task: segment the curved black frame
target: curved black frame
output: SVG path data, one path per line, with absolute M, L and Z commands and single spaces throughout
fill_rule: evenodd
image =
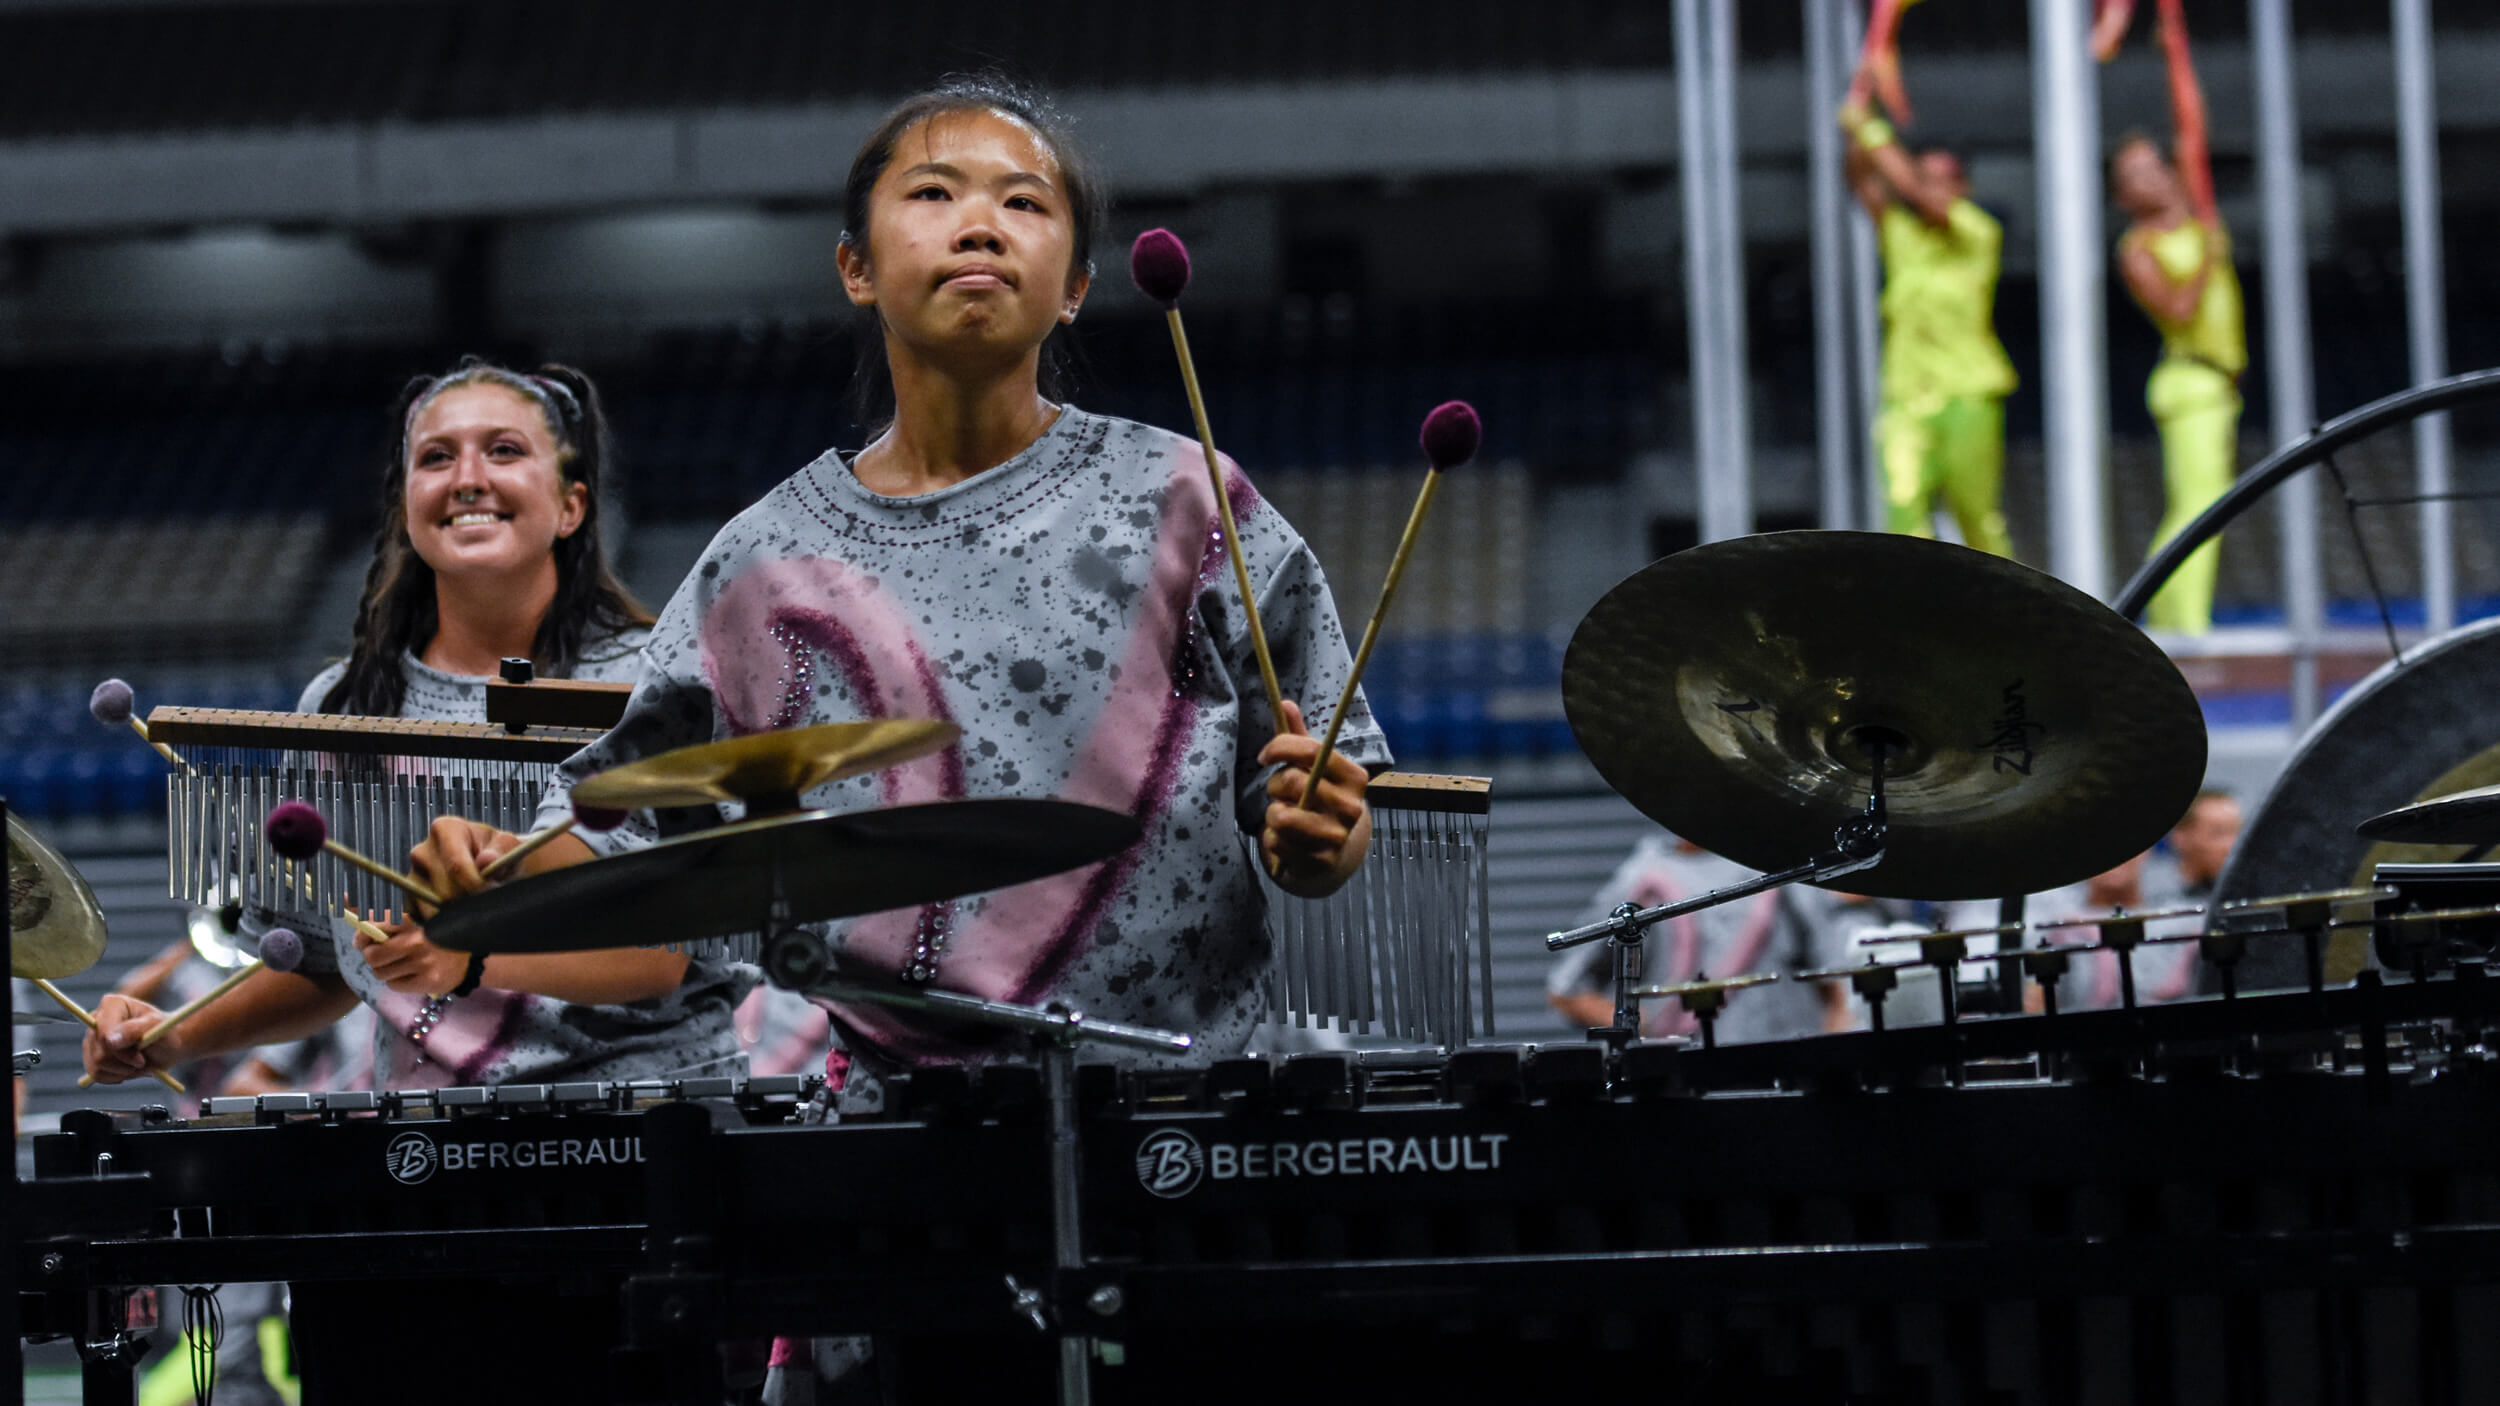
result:
M 2112 603 L 2113 610 L 2134 621 L 2155 593 L 2187 557 L 2283 480 L 2345 447 L 2390 426 L 2490 395 L 2500 397 L 2500 367 L 2456 374 L 2381 398 L 2325 423 L 2306 436 L 2282 448 L 2238 476 L 2228 490 L 2193 521 L 2166 542 L 2130 577 Z

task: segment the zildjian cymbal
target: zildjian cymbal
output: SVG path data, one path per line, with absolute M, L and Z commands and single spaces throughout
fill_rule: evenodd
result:
M 11 976 L 22 978 L 62 979 L 86 970 L 102 957 L 107 939 L 106 922 L 91 888 L 63 857 L 12 812 L 7 819 Z
M 2500 785 L 2475 788 L 2419 801 L 2374 816 L 2357 826 L 2360 837 L 2377 841 L 2430 844 L 2491 844 L 2500 841 Z
M 826 782 L 870 773 L 943 750 L 962 735 L 956 724 L 920 719 L 888 719 L 772 731 L 682 748 L 602 772 L 579 783 L 571 794 L 577 804 L 623 810 L 701 805 L 723 801 L 746 801 L 751 817 L 795 812 L 801 793 Z
M 1963 547 L 1899 535 L 1822 531 L 1765 534 L 1704 545 L 1659 560 L 1620 583 L 1592 609 L 1570 642 L 1561 679 L 1566 713 L 1581 747 L 1606 782 L 1652 819 L 1699 846 L 1760 870 L 1784 870 L 1832 848 L 1835 827 L 1866 808 L 1876 743 L 1882 744 L 1890 836 L 1884 860 L 1829 886 L 1874 896 L 1945 900 L 2045 891 L 2102 872 L 2147 849 L 2184 813 L 2204 775 L 2207 735 L 2196 698 L 2167 656 L 2130 622 L 2055 578 Z

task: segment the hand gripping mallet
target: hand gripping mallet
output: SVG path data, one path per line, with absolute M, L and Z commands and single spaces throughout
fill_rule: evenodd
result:
M 299 965 L 304 954 L 303 940 L 291 929 L 277 928 L 271 930 L 260 939 L 257 958 L 234 971 L 215 987 L 174 1011 L 140 1038 L 137 1047 L 142 1050 L 149 1048 L 202 1009 L 242 983 L 264 967 L 278 972 L 291 972 Z
M 1475 408 L 1463 401 L 1448 401 L 1434 408 L 1424 419 L 1418 439 L 1430 466 L 1385 577 L 1379 599 L 1371 615 L 1336 706 L 1325 729 L 1299 805 L 1309 810 L 1340 730 L 1347 717 L 1391 601 L 1402 576 L 1444 472 L 1473 458 L 1481 444 L 1482 426 Z
M 89 1030 L 98 1030 L 98 1025 L 94 1016 L 80 1006 L 50 981 L 36 977 L 32 983 L 58 1003 Z M 187 1093 L 187 1086 L 165 1070 L 151 1067 L 146 1071 L 172 1092 L 179 1094 Z M 94 1082 L 93 1075 L 81 1074 L 77 1086 L 81 1088 L 91 1087 Z
M 523 837 L 515 848 L 501 855 L 480 869 L 480 879 L 490 882 L 544 845 L 579 827 L 586 830 L 600 832 L 611 830 L 622 824 L 629 814 L 624 810 L 586 805 L 575 801 L 570 816 Z
M 1256 604 L 1254 589 L 1239 540 L 1223 472 L 1212 436 L 1178 304 L 1191 276 L 1191 266 L 1184 243 L 1168 229 L 1157 228 L 1144 231 L 1132 245 L 1130 268 L 1135 285 L 1164 308 L 1218 511 L 1225 545 L 1237 581 L 1253 650 L 1270 707 L 1274 728 L 1284 728 L 1283 697 Z

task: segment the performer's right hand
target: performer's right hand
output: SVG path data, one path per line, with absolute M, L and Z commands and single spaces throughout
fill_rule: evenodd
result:
M 146 1075 L 149 1069 L 170 1069 L 181 1060 L 182 1027 L 144 1051 L 138 1048 L 139 1039 L 163 1020 L 165 1013 L 153 1005 L 119 993 L 106 994 L 94 1010 L 95 1026 L 87 1031 L 82 1042 L 82 1057 L 86 1074 L 99 1084 L 115 1084 Z
M 410 863 L 413 873 L 446 899 L 477 893 L 490 885 L 480 875 L 481 868 L 519 845 L 521 837 L 488 825 L 456 816 L 443 816 L 433 820 L 427 839 L 411 851 Z

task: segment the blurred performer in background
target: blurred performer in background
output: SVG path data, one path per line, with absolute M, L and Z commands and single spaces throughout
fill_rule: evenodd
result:
M 2152 545 L 2167 542 L 2226 491 L 2235 476 L 2238 421 L 2242 403 L 2237 383 L 2248 362 L 2241 289 L 2213 189 L 2204 98 L 2190 59 L 2182 0 L 2159 0 L 2159 29 L 2167 67 L 2174 128 L 2174 154 L 2168 160 L 2148 136 L 2129 136 L 2111 157 L 2114 198 L 2132 222 L 2119 242 L 2118 263 L 2128 290 L 2163 335 L 2163 356 L 2147 384 L 2147 404 L 2160 432 L 2168 506 Z M 2219 538 L 2193 552 L 2147 606 L 2146 625 L 2156 630 L 2199 635 L 2210 629 L 2219 554 Z M 2097 39 L 2104 58 L 2114 51 L 2130 8 L 2121 2 L 2104 8 Z
M 2011 559 L 2013 552 L 2001 507 L 2004 461 L 2004 400 L 2017 385 L 2016 373 L 1993 328 L 1993 303 L 2001 265 L 2002 226 L 1969 198 L 1969 183 L 1958 157 L 1937 147 L 1912 155 L 1900 144 L 1890 123 L 1872 115 L 1854 95 L 1838 117 L 1849 138 L 1846 179 L 1875 226 L 1884 267 L 1881 402 L 1873 434 L 1885 484 L 1889 530 L 1929 537 L 1938 500 L 1950 511 L 1966 545 Z
M 1834 921 L 1840 900 L 1826 891 L 1790 885 L 1656 924 L 1645 937 L 1640 985 L 1657 985 L 1766 972 L 1788 975 L 1850 963 Z M 1574 924 L 1596 922 L 1627 901 L 1643 909 L 1675 902 L 1755 877 L 1758 872 L 1664 833 L 1643 837 Z M 1846 1029 L 1851 1021 L 1844 984 L 1783 982 L 1734 992 L 1716 1021 L 1714 1035 L 1722 1042 L 1781 1040 Z M 1567 1024 L 1578 1029 L 1612 1024 L 1613 944 L 1593 941 L 1560 953 L 1549 975 L 1548 999 Z M 1643 1032 L 1652 1036 L 1696 1034 L 1696 1021 L 1677 1001 L 1661 999 L 1643 1002 Z
M 650 617 L 613 576 L 599 542 L 597 508 L 608 437 L 594 386 L 578 372 L 553 365 L 529 376 L 477 361 L 410 383 L 394 419 L 398 441 L 383 487 L 385 507 L 350 657 L 319 674 L 305 690 L 299 711 L 483 722 L 485 686 L 503 657 L 532 657 L 545 677 L 613 680 L 633 677 Z M 330 914 L 251 914 L 254 925 L 283 924 L 313 936 L 298 972 L 262 971 L 141 1055 L 131 1046 L 160 1016 L 154 1005 L 108 997 L 87 1043 L 89 1068 L 107 1082 L 220 1051 L 296 1039 L 323 1029 L 360 1002 L 373 1006 L 381 1039 L 375 1062 L 381 1088 L 653 1077 L 736 1057 L 731 1014 L 744 985 L 727 967 L 656 950 L 555 954 L 501 954 L 480 960 L 430 944 L 415 927 L 377 943 Z

